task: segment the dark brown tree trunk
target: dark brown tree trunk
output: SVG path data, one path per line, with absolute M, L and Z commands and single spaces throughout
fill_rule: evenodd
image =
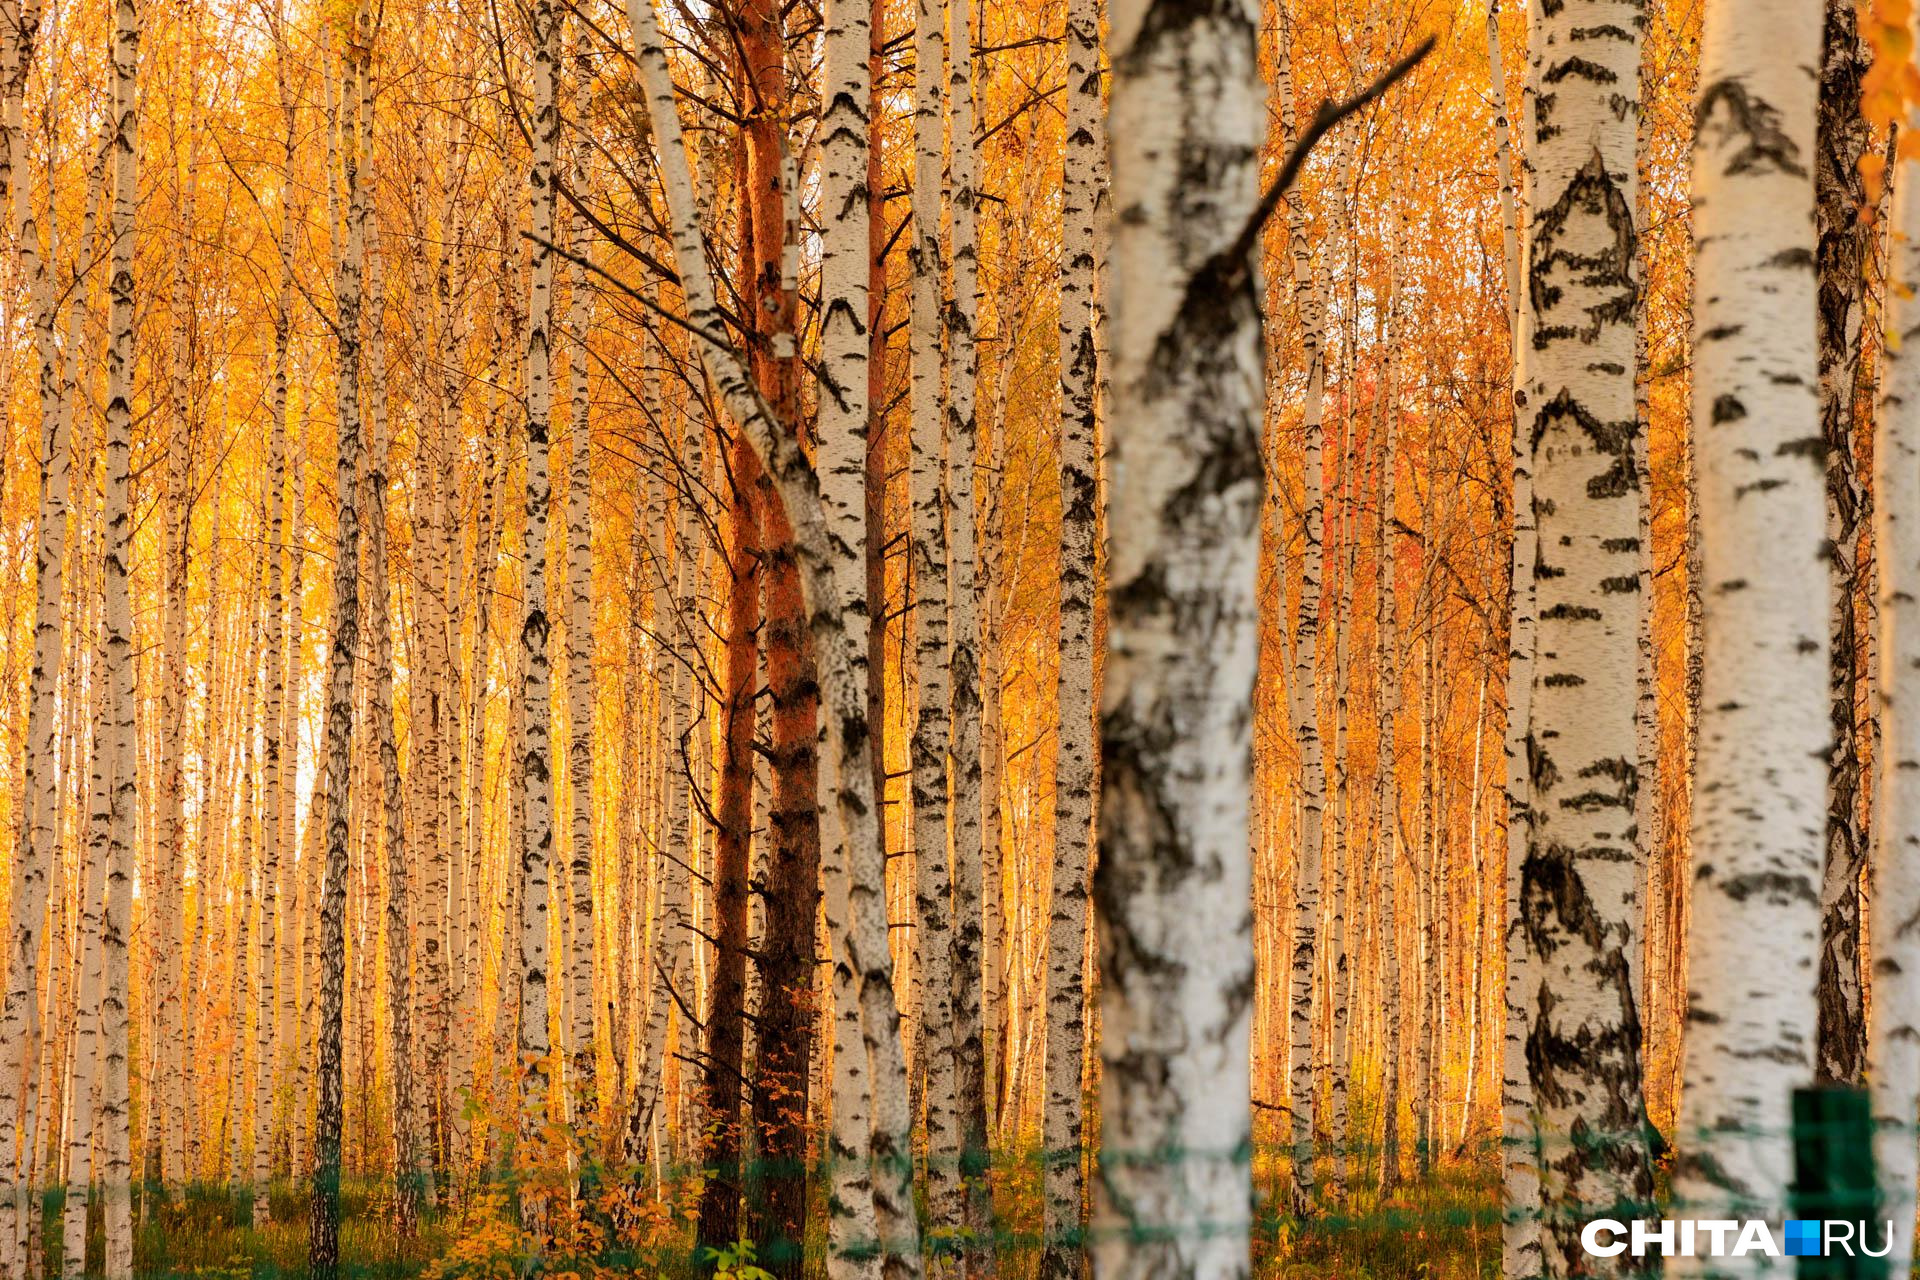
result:
M 739 1238 L 741 1124 L 748 913 L 748 875 L 752 817 L 754 702 L 759 611 L 760 527 L 755 495 L 762 469 L 746 439 L 737 435 L 731 448 L 732 506 L 727 556 L 732 569 L 723 673 L 725 721 L 716 811 L 718 825 L 713 868 L 713 942 L 716 949 L 705 1046 L 704 1111 L 707 1135 L 703 1164 L 710 1172 L 698 1205 L 698 1244 L 703 1248 L 726 1248 Z
M 746 1179 L 750 1235 L 759 1247 L 762 1263 L 781 1277 L 800 1277 L 805 1223 L 807 1115 L 814 981 L 814 941 L 819 889 L 818 689 L 791 526 L 769 476 L 757 467 L 756 509 L 762 521 L 766 671 L 771 708 L 769 833 L 764 883 L 753 886 L 763 905 L 766 943 L 756 959 L 761 977 L 751 1115 L 759 1146 L 755 1172 Z M 743 269 L 751 318 L 748 345 L 752 377 L 784 430 L 803 436 L 797 278 L 797 194 L 789 189 L 793 173 L 785 124 L 788 98 L 781 9 L 776 0 L 744 0 L 739 13 L 747 146 L 743 213 L 749 220 Z
M 1830 580 L 1830 706 L 1833 737 L 1829 772 L 1816 1061 L 1817 1078 L 1825 1082 L 1859 1082 L 1865 1065 L 1866 1033 L 1860 965 L 1861 885 L 1868 835 L 1861 817 L 1861 766 L 1857 698 L 1862 642 L 1860 537 L 1868 512 L 1854 440 L 1861 328 L 1865 309 L 1865 264 L 1872 234 L 1859 217 L 1866 197 L 1859 166 L 1870 134 L 1861 110 L 1861 80 L 1870 58 L 1859 34 L 1852 0 L 1827 0 L 1820 92 L 1816 179 L 1819 386 L 1823 434 L 1827 450 L 1827 515 L 1833 555 Z

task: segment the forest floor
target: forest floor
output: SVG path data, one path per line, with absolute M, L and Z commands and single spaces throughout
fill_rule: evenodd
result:
M 1487 1159 L 1440 1162 L 1426 1178 L 1406 1183 L 1384 1200 L 1370 1190 L 1356 1190 L 1344 1208 L 1301 1219 L 1279 1209 L 1278 1180 L 1264 1175 L 1253 1244 L 1256 1276 L 1297 1280 L 1324 1277 L 1346 1280 L 1492 1280 L 1501 1266 L 1497 1168 Z M 715 1275 L 724 1264 L 695 1257 L 689 1212 L 668 1212 L 653 1224 L 643 1248 L 600 1248 L 590 1255 L 528 1259 L 503 1193 L 484 1195 L 457 1217 L 424 1212 L 416 1235 L 403 1241 L 395 1231 L 389 1185 L 369 1182 L 343 1187 L 340 1248 L 342 1280 L 512 1280 L 541 1274 L 582 1280 L 642 1275 L 657 1280 L 694 1280 Z M 143 1280 L 295 1280 L 307 1273 L 308 1200 L 305 1189 L 289 1183 L 274 1189 L 271 1224 L 257 1229 L 248 1223 L 245 1200 L 226 1188 L 198 1189 L 140 1216 L 135 1239 L 135 1274 Z M 1041 1256 L 1039 1178 L 1023 1172 L 1038 1163 L 1014 1159 L 1000 1164 L 1011 1176 L 996 1179 L 996 1207 L 1000 1220 L 997 1259 L 1000 1280 L 1032 1280 Z M 807 1280 L 824 1277 L 825 1221 L 809 1221 Z M 59 1192 L 45 1198 L 42 1239 L 58 1251 Z M 98 1209 L 94 1210 L 89 1237 L 90 1275 L 103 1254 Z M 1284 1167 L 1284 1154 L 1256 1157 L 1256 1170 Z M 1358 1170 L 1354 1186 L 1374 1181 L 1372 1171 Z M 49 1257 L 41 1275 L 58 1275 L 58 1261 Z M 727 1273 L 751 1277 L 752 1269 L 735 1265 Z

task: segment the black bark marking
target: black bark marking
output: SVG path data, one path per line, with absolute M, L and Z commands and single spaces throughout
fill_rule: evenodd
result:
M 1744 82 L 1732 76 L 1710 84 L 1702 91 L 1695 114 L 1695 132 L 1710 149 L 1734 143 L 1738 146 L 1726 163 L 1725 172 L 1729 175 L 1758 174 L 1769 170 L 1796 177 L 1806 177 L 1806 170 L 1797 145 L 1781 128 L 1779 110 L 1749 92 Z
M 1563 271 L 1584 288 L 1603 291 L 1600 300 L 1586 308 L 1587 324 L 1577 329 L 1563 324 L 1539 325 L 1534 335 L 1535 350 L 1565 336 L 1591 343 L 1606 324 L 1633 324 L 1641 294 L 1634 272 L 1637 238 L 1632 203 L 1608 170 L 1597 148 L 1552 206 L 1538 211 L 1534 222 L 1533 261 L 1528 274 L 1528 290 L 1536 314 L 1547 312 L 1561 300 L 1561 287 L 1553 282 L 1554 273 Z M 1575 218 L 1600 220 L 1608 234 L 1602 247 L 1591 253 L 1561 247 Z M 1561 70 L 1590 65 L 1573 58 Z

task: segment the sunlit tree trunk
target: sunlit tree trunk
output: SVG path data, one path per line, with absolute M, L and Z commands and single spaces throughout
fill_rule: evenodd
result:
M 132 1169 L 129 1086 L 129 954 L 137 804 L 134 671 L 128 577 L 133 531 L 129 494 L 134 358 L 134 222 L 138 191 L 138 57 L 140 21 L 134 0 L 115 0 L 112 54 L 114 74 L 110 144 L 113 171 L 105 421 L 103 594 L 105 599 L 101 696 L 96 717 L 94 766 L 96 803 L 92 819 L 94 857 L 104 856 L 107 892 L 100 925 L 106 977 L 100 1012 L 105 1070 L 101 1096 L 104 1280 L 131 1280 L 133 1272 Z M 103 811 L 97 797 L 110 797 Z
M 1376 523 L 1376 666 L 1379 682 L 1376 707 L 1375 864 L 1379 898 L 1378 930 L 1382 988 L 1380 1108 L 1383 1114 L 1379 1185 L 1382 1195 L 1390 1192 L 1399 1179 L 1399 1137 L 1401 1034 L 1401 979 L 1396 894 L 1400 853 L 1397 724 L 1400 703 L 1399 650 L 1396 607 L 1398 492 L 1398 407 L 1393 401 L 1397 371 L 1393 345 L 1389 340 L 1382 388 L 1389 405 L 1382 417 L 1380 490 Z M 1388 318 L 1390 333 L 1396 322 L 1397 253 L 1401 242 L 1397 220 L 1390 228 Z
M 1300 752 L 1302 812 L 1298 854 L 1294 867 L 1294 917 L 1289 995 L 1289 1098 L 1292 1136 L 1291 1189 L 1295 1211 L 1303 1211 L 1311 1201 L 1314 1183 L 1313 978 L 1316 965 L 1325 781 L 1316 692 L 1324 552 L 1323 412 L 1325 387 L 1324 302 L 1313 269 L 1306 208 L 1299 199 L 1289 200 L 1289 242 L 1306 375 L 1302 422 L 1303 539 L 1300 603 L 1296 624 L 1290 713 Z M 1292 79 L 1289 69 L 1282 91 L 1283 137 L 1295 139 Z M 1282 47 L 1286 49 L 1291 37 L 1283 32 Z
M 523 788 L 523 818 L 517 834 L 520 904 L 518 927 L 518 1071 L 521 1081 L 518 1135 L 521 1159 L 540 1158 L 551 1093 L 552 1065 L 549 1032 L 550 897 L 554 826 L 552 798 L 550 623 L 547 604 L 548 530 L 551 487 L 549 464 L 554 202 L 554 152 L 559 130 L 556 89 L 561 13 L 549 0 L 538 0 L 531 10 L 535 89 L 531 134 L 532 157 L 529 172 L 531 266 L 527 314 L 524 403 L 527 450 L 525 492 L 525 548 L 520 640 L 520 702 L 524 721 L 515 766 Z M 522 1194 L 521 1219 L 531 1230 L 545 1227 L 545 1205 L 538 1190 Z
M 792 529 L 769 476 L 755 463 L 750 469 L 763 558 L 764 666 L 768 698 L 767 825 L 754 859 L 766 867 L 760 879 L 766 939 L 754 963 L 766 996 L 755 1019 L 751 1117 L 759 1148 L 760 1169 L 730 1177 L 736 1196 L 742 1189 L 769 1261 L 790 1274 L 799 1266 L 804 1227 L 805 1116 L 811 1048 L 807 1001 L 814 985 L 813 944 L 820 899 L 819 685 L 810 648 Z M 797 437 L 806 434 L 800 313 L 800 177 L 788 122 L 793 111 L 783 11 L 770 0 L 752 0 L 740 9 L 740 42 L 753 110 L 744 124 L 750 174 L 743 197 L 746 292 L 753 302 L 746 332 L 750 374 L 780 426 Z M 752 682 L 750 644 L 742 655 Z M 736 1151 L 745 1149 L 744 1133 L 735 1133 Z M 746 708 L 744 731 L 751 732 L 752 708 Z
M 408 841 L 393 707 L 393 644 L 389 610 L 386 492 L 388 481 L 388 441 L 384 323 L 383 261 L 377 239 L 377 221 L 367 216 L 365 238 L 368 325 L 366 410 L 371 426 L 365 498 L 367 510 L 367 624 L 373 648 L 373 732 L 379 759 L 379 783 L 386 858 L 385 921 L 387 1017 L 390 1045 L 396 1227 L 402 1238 L 412 1235 L 418 1213 L 424 1154 L 417 1139 L 411 1010 Z M 370 164 L 373 148 L 371 80 L 362 80 L 361 130 L 363 165 Z M 363 180 L 372 177 L 363 167 Z
M 298 666 L 289 663 L 283 567 L 288 523 L 285 518 L 287 475 L 287 411 L 293 291 L 294 220 L 290 209 L 284 210 L 277 239 L 280 267 L 273 322 L 274 341 L 270 391 L 266 571 L 266 681 L 262 744 L 262 794 L 259 955 L 252 1153 L 252 1216 L 255 1227 L 265 1226 L 270 1216 L 274 1079 L 279 1045 L 275 1024 L 282 997 L 277 966 L 280 950 L 282 853 L 289 774 L 298 771 L 283 768 L 283 751 L 288 738 L 286 685 L 290 666 L 297 678 Z M 290 192 L 293 180 L 293 108 L 286 77 L 283 14 L 275 10 L 276 63 L 287 130 L 281 177 L 284 191 Z
M 594 294 L 580 259 L 591 246 L 575 244 L 569 270 L 570 302 L 564 325 L 568 341 L 569 474 L 566 500 L 568 613 L 567 640 L 568 767 L 570 815 L 568 875 L 571 911 L 568 966 L 569 1111 L 580 1139 L 589 1140 L 596 1130 L 602 1090 L 596 1077 L 597 1058 L 594 983 L 597 932 L 593 875 L 594 731 L 594 671 L 591 432 L 587 346 Z M 585 129 L 592 70 L 583 58 L 576 58 L 576 136 L 569 179 L 577 186 L 585 181 L 591 153 Z
M 1537 608 L 1534 566 L 1539 546 L 1534 501 L 1532 449 L 1518 398 L 1523 385 L 1527 312 L 1522 274 L 1521 226 L 1513 182 L 1511 136 L 1499 27 L 1498 0 L 1488 14 L 1489 76 L 1494 115 L 1507 320 L 1512 364 L 1511 459 L 1512 524 L 1507 617 L 1508 647 L 1505 685 L 1507 708 L 1504 742 L 1506 834 L 1503 928 L 1505 1026 L 1502 1051 L 1502 1274 L 1505 1280 L 1524 1280 L 1542 1273 L 1540 1158 L 1531 1079 L 1526 1058 L 1531 978 L 1525 937 L 1519 925 L 1521 875 L 1526 853 L 1531 811 L 1526 743 L 1531 726 L 1537 632 Z
M 915 879 L 913 945 L 915 975 L 923 992 L 914 1071 L 924 1079 L 929 1204 L 934 1222 L 956 1223 L 961 1204 L 957 1163 L 959 1144 L 954 1050 L 951 882 L 948 859 L 948 763 L 950 716 L 948 467 L 941 339 L 942 281 L 945 266 L 941 235 L 945 41 L 941 0 L 917 0 L 915 12 L 914 157 L 909 261 L 911 265 L 911 571 L 917 700 L 911 755 L 912 846 Z
M 885 612 L 884 570 L 878 595 L 870 595 L 870 502 L 885 500 L 867 488 L 876 481 L 867 464 L 876 437 L 884 436 L 872 417 L 874 300 L 870 280 L 873 131 L 869 63 L 874 9 L 869 0 L 830 0 L 825 13 L 820 182 L 825 219 L 821 239 L 821 358 L 825 373 L 819 405 L 817 466 L 821 477 L 821 496 L 835 548 L 835 577 L 840 589 L 852 677 L 868 690 L 870 748 L 878 757 L 883 745 L 871 695 L 878 690 L 871 619 Z M 852 857 L 845 827 L 830 824 L 823 834 L 821 872 L 827 935 L 834 956 L 831 974 L 831 1125 L 826 1144 L 828 1164 L 828 1274 L 836 1280 L 878 1276 L 879 1255 L 865 1249 L 876 1233 L 870 1169 L 866 1168 L 871 1081 L 861 1037 L 857 985 L 848 932 Z
M 104 913 L 105 863 L 111 839 L 111 751 L 104 734 L 96 738 L 87 791 L 87 813 L 96 821 L 89 834 L 80 891 L 81 981 L 76 1000 L 67 1139 L 67 1167 L 61 1229 L 61 1276 L 78 1278 L 84 1274 L 89 1189 L 98 1165 L 94 1150 L 97 1067 L 102 1027 L 101 1013 L 105 957 L 101 928 Z M 96 641 L 94 671 L 104 671 L 106 656 Z M 109 696 L 104 690 L 96 695 L 95 707 L 107 704 Z
M 8 909 L 10 926 L 4 1002 L 0 1004 L 0 1193 L 24 1225 L 30 1216 L 31 1178 L 16 1182 L 16 1161 L 27 1167 L 36 1149 L 16 1150 L 15 1118 L 36 1066 L 33 1046 L 40 1042 L 39 965 L 50 877 L 54 869 L 60 808 L 55 759 L 59 738 L 56 697 L 63 649 L 61 612 L 66 553 L 71 464 L 71 436 L 60 408 L 58 353 L 55 343 L 57 310 L 48 258 L 55 240 L 49 227 L 49 252 L 43 254 L 31 183 L 16 165 L 11 184 L 19 277 L 29 288 L 40 419 L 35 451 L 40 483 L 34 550 L 36 591 L 26 727 L 27 751 L 22 788 L 28 812 L 15 831 L 26 838 L 15 845 Z M 30 58 L 39 17 L 37 3 L 24 12 L 10 4 L 0 22 L 18 24 L 9 54 L 23 63 Z M 18 1238 L 8 1229 L 0 1243 L 0 1274 L 15 1275 L 29 1260 L 14 1250 L 36 1248 L 32 1231 Z M 9 120 L 7 149 L 14 152 L 22 141 L 17 122 Z M 17 98 L 9 91 L 8 113 L 18 112 Z M 49 191 L 50 221 L 57 191 Z
M 1858 31 L 1855 7 L 1844 0 L 1829 0 L 1825 12 L 1814 169 L 1815 187 L 1818 384 L 1825 457 L 1827 536 L 1833 549 L 1829 588 L 1831 758 L 1828 778 L 1816 1074 L 1824 1082 L 1858 1083 L 1866 1065 L 1866 1019 L 1861 974 L 1861 879 L 1870 834 L 1862 824 L 1862 767 L 1857 705 L 1861 652 L 1870 626 L 1863 619 L 1861 536 L 1868 515 L 1854 433 L 1871 227 L 1861 219 L 1867 200 L 1859 163 L 1871 139 L 1861 108 L 1861 81 L 1871 57 Z
M 1051 897 L 1046 936 L 1046 1080 L 1042 1122 L 1046 1160 L 1043 1185 L 1044 1234 L 1048 1243 L 1040 1271 L 1047 1280 L 1068 1280 L 1081 1274 L 1080 1229 L 1083 1215 L 1082 1104 L 1086 1018 L 1085 964 L 1095 776 L 1094 643 L 1093 606 L 1098 510 L 1095 449 L 1097 356 L 1094 337 L 1094 218 L 1100 170 L 1099 6 L 1096 0 L 1070 0 L 1066 17 L 1066 119 L 1061 196 L 1059 360 L 1061 539 L 1059 553 L 1060 609 L 1058 697 L 1059 725 L 1054 784 L 1054 841 Z
M 885 1274 L 895 1280 L 919 1274 L 918 1232 L 911 1196 L 907 1079 L 892 985 L 892 961 L 887 945 L 884 855 L 879 844 L 865 714 L 867 690 L 852 678 L 842 595 L 833 579 L 832 554 L 816 476 L 798 445 L 772 418 L 736 354 L 715 336 L 723 331 L 706 264 L 698 207 L 665 49 L 653 8 L 642 0 L 628 0 L 627 15 L 662 172 L 674 262 L 702 361 L 735 421 L 759 453 L 793 525 L 814 651 L 827 700 L 826 790 L 850 849 L 848 957 L 859 976 L 862 1031 L 873 1080 L 873 1125 L 866 1154 L 873 1162 L 876 1223 Z
M 362 451 L 360 377 L 365 194 L 360 181 L 360 156 L 351 123 L 359 79 L 370 74 L 368 50 L 362 45 L 348 53 L 341 101 L 348 106 L 348 124 L 341 129 L 342 183 L 346 199 L 346 239 L 335 265 L 335 330 L 338 425 L 333 601 L 325 712 L 324 801 L 317 801 L 313 820 L 321 820 L 325 853 L 318 939 L 319 978 L 309 1268 L 316 1280 L 334 1280 L 339 1266 L 338 1238 L 344 1096 L 342 1062 L 347 884 L 350 869 L 355 655 L 361 640 L 358 588 L 359 512 L 356 491 Z M 356 38 L 370 35 L 363 9 L 354 16 Z
M 1701 46 L 1693 162 L 1694 297 L 1692 371 L 1704 601 L 1704 666 L 1693 818 L 1692 927 L 1688 945 L 1689 1009 L 1674 1195 L 1701 1216 L 1742 1217 L 1783 1212 L 1792 1170 L 1789 1094 L 1812 1073 L 1826 771 L 1823 755 L 1829 737 L 1826 527 L 1815 349 L 1814 150 L 1822 16 L 1812 5 L 1764 4 L 1707 12 Z M 1715 1274 L 1757 1274 L 1767 1263 L 1751 1255 L 1714 1261 Z M 1669 1271 L 1703 1272 L 1701 1261 L 1677 1259 Z
M 1100 930 L 1103 1149 L 1116 1153 L 1179 1149 L 1182 1161 L 1113 1161 L 1094 1182 L 1093 1273 L 1103 1277 L 1246 1277 L 1252 1208 L 1249 1037 L 1253 971 L 1249 806 L 1251 705 L 1258 641 L 1256 586 L 1261 502 L 1261 307 L 1248 252 L 1265 107 L 1257 55 L 1258 15 L 1249 3 L 1200 8 L 1125 0 L 1111 6 L 1111 145 L 1113 196 L 1109 624 L 1102 718 L 1100 857 L 1094 885 Z
M 657 581 L 653 608 L 663 644 L 672 654 L 664 732 L 666 787 L 662 857 L 653 928 L 653 952 L 649 961 L 660 987 L 649 1006 L 641 1059 L 648 1073 L 639 1080 L 626 1122 L 623 1151 L 629 1163 L 640 1165 L 653 1142 L 659 1115 L 666 1082 L 666 1050 L 672 1013 L 679 1008 L 683 1037 L 690 1035 L 685 1013 L 692 1009 L 691 833 L 693 820 L 689 783 L 692 736 L 708 730 L 695 711 L 694 668 L 698 653 L 695 583 L 696 538 L 700 535 L 697 483 L 704 470 L 703 427 L 696 413 L 683 415 L 679 457 L 687 480 L 680 489 L 672 537 L 674 574 L 671 596 L 663 573 Z
M 947 361 L 948 516 L 950 567 L 953 831 L 952 1042 L 954 1055 L 956 1132 L 964 1216 L 953 1225 L 966 1234 L 961 1263 L 967 1276 L 992 1274 L 995 1251 L 970 1242 L 991 1229 L 992 1203 L 988 1164 L 982 994 L 983 894 L 981 619 L 976 584 L 978 575 L 976 507 L 979 263 L 977 223 L 980 178 L 973 61 L 972 0 L 948 0 L 948 91 L 951 299 L 944 311 Z
M 157 1080 L 150 1091 L 143 1091 L 145 1114 L 158 1120 L 146 1129 L 149 1162 L 158 1158 L 160 1181 L 187 1182 L 185 951 L 181 944 L 186 838 L 184 763 L 187 735 L 187 600 L 194 485 L 188 396 L 184 270 L 176 270 L 166 414 L 161 542 L 162 622 L 160 693 L 160 729 L 153 869 L 155 903 L 142 948 L 150 963 L 156 1039 Z

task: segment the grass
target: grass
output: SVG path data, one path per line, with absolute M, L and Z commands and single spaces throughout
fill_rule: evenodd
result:
M 1256 1275 L 1281 1280 L 1399 1280 L 1480 1280 L 1497 1276 L 1501 1259 L 1497 1169 L 1488 1154 L 1438 1163 L 1427 1178 L 1406 1184 L 1384 1199 L 1373 1190 L 1375 1171 L 1356 1166 L 1348 1201 L 1301 1218 L 1283 1209 L 1285 1153 L 1263 1147 L 1254 1160 L 1257 1202 L 1253 1244 Z M 641 1275 L 653 1280 L 688 1280 L 713 1274 L 713 1265 L 695 1259 L 688 1198 L 681 1193 L 659 1206 L 643 1248 L 604 1244 L 604 1233 L 590 1228 L 583 1239 L 603 1241 L 590 1257 L 527 1258 L 508 1195 L 496 1192 L 469 1206 L 464 1216 L 423 1210 L 417 1235 L 402 1241 L 394 1229 L 390 1186 L 384 1182 L 354 1182 L 342 1188 L 341 1275 L 347 1280 L 503 1280 L 545 1273 L 581 1279 Z M 250 1223 L 249 1199 L 226 1187 L 196 1187 L 163 1200 L 136 1195 L 135 1273 L 143 1280 L 292 1280 L 306 1275 L 308 1197 L 305 1187 L 286 1182 L 273 1187 L 271 1223 L 257 1228 Z M 1002 1280 L 1033 1280 L 1041 1263 L 1041 1152 L 1029 1147 L 997 1152 L 992 1176 L 996 1217 L 996 1259 Z M 826 1238 L 824 1179 L 816 1182 L 806 1233 L 807 1280 L 823 1280 Z M 61 1195 L 56 1189 L 43 1198 L 43 1241 L 50 1250 L 42 1276 L 57 1277 Z M 97 1276 L 104 1252 L 98 1204 L 89 1221 L 88 1274 Z

